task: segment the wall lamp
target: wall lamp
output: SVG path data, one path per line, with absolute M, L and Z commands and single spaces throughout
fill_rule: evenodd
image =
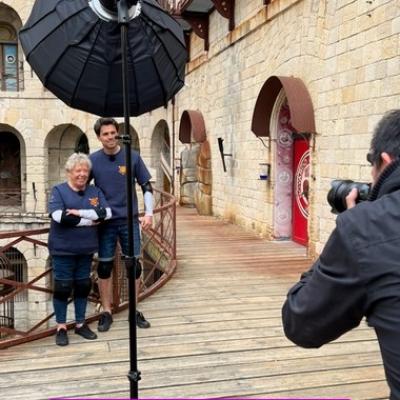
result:
M 224 144 L 223 146 L 224 139 L 220 137 L 218 137 L 218 144 L 221 157 L 223 166 L 224 172 L 226 172 L 225 156 L 229 156 L 232 157 L 232 154 L 230 153 L 224 153 Z
M 270 176 L 271 164 L 269 163 L 259 163 L 259 179 L 261 180 L 265 180 L 265 181 L 269 180 Z

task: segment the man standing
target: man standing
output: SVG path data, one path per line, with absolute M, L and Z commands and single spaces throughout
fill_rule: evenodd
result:
M 400 207 L 400 110 L 395 110 L 386 114 L 377 125 L 371 143 L 367 159 L 372 164 L 372 189 L 369 200 L 356 205 L 357 189 L 353 189 L 346 198 L 347 210 L 337 217 L 336 226 L 320 256 L 309 271 L 303 274 L 299 282 L 290 289 L 282 311 L 283 324 L 286 336 L 301 347 L 320 347 L 359 325 L 365 315 L 369 325 L 374 328 L 379 342 L 387 380 L 391 393 L 390 400 L 400 400 Z
M 103 192 L 112 210 L 112 219 L 99 226 L 99 247 L 98 282 L 103 312 L 99 319 L 98 330 L 102 332 L 108 331 L 113 321 L 111 305 L 112 299 L 112 281 L 111 277 L 117 241 L 119 240 L 123 254 L 128 254 L 128 232 L 126 188 L 126 170 L 125 155 L 120 146 L 118 140 L 119 125 L 113 118 L 100 118 L 95 122 L 94 129 L 98 139 L 102 145 L 102 149 L 90 155 L 92 163 L 92 173 L 95 183 Z M 141 221 L 141 228 L 146 229 L 152 226 L 153 204 L 152 188 L 149 181 L 151 177 L 141 157 L 136 151 L 132 151 L 132 175 L 133 179 L 132 186 L 136 181 L 141 187 L 143 192 L 145 209 L 145 215 Z M 134 189 L 133 194 L 133 206 L 134 224 L 133 228 L 134 238 L 134 256 L 138 257 L 140 253 L 140 233 L 138 215 L 138 206 L 136 192 Z M 149 328 L 150 324 L 140 311 L 136 311 L 136 325 L 141 328 Z M 141 269 L 138 263 L 136 278 L 136 295 L 138 297 Z

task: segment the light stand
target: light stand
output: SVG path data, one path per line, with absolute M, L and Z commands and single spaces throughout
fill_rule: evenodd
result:
M 138 0 L 92 0 L 89 3 L 91 7 L 100 18 L 109 21 L 118 21 L 121 31 L 122 78 L 123 80 L 123 103 L 124 125 L 124 132 L 121 138 L 125 148 L 126 166 L 126 189 L 127 211 L 128 237 L 128 253 L 125 258 L 125 262 L 127 270 L 129 299 L 129 337 L 130 369 L 128 376 L 130 383 L 130 399 L 138 399 L 138 382 L 141 378 L 141 374 L 138 370 L 137 361 L 137 341 L 136 318 L 136 271 L 138 261 L 134 254 L 134 240 L 133 217 L 133 191 L 132 170 L 130 125 L 130 108 L 128 70 L 127 50 L 128 38 L 128 27 L 129 21 L 140 14 L 140 2 L 138 5 Z

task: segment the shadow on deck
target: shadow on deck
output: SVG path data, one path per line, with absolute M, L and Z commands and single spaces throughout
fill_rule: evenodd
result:
M 387 399 L 387 391 L 378 346 L 373 332 L 365 325 L 318 350 L 307 350 L 298 348 L 285 339 L 281 326 L 280 311 L 287 289 L 310 264 L 303 247 L 289 242 L 267 242 L 234 226 L 209 217 L 199 217 L 191 209 L 179 209 L 177 218 L 178 262 L 177 272 L 169 283 L 138 306 L 152 323 L 151 329 L 138 331 L 139 367 L 143 377 L 138 386 L 140 398 L 229 397 L 343 397 L 355 399 Z M 99 340 L 87 342 L 70 332 L 70 345 L 65 348 L 56 347 L 52 337 L 0 351 L 0 392 L 3 399 L 45 399 L 64 396 L 92 398 L 97 397 L 120 398 L 129 396 L 129 384 L 126 376 L 129 366 L 127 311 L 117 315 L 111 331 L 99 335 Z

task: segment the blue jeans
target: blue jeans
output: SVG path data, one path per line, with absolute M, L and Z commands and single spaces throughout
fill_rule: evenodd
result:
M 110 225 L 106 223 L 99 226 L 99 253 L 98 251 L 99 261 L 111 261 L 114 259 L 117 242 L 119 240 L 123 256 L 128 254 L 128 228 L 127 224 L 119 225 Z M 133 224 L 134 252 L 134 256 L 139 258 L 141 251 L 141 243 L 139 223 L 136 219 Z
M 53 255 L 52 258 L 53 274 L 54 280 L 67 280 L 72 282 L 89 278 L 90 276 L 91 266 L 93 255 Z M 67 311 L 68 302 L 59 299 L 53 298 L 53 304 L 57 323 L 61 324 L 66 323 Z M 83 298 L 76 298 L 74 295 L 75 317 L 75 321 L 82 324 L 85 320 L 85 316 L 87 304 L 87 297 Z

